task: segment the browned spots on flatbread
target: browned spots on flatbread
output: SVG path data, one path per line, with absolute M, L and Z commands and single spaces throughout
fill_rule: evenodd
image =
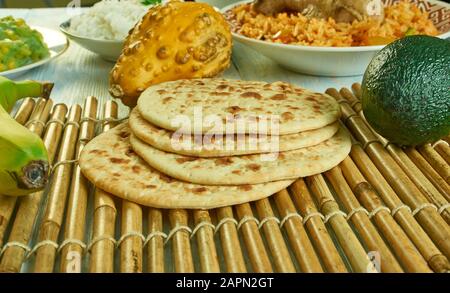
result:
M 194 96 L 193 93 L 188 93 L 187 96 L 188 97 L 190 98 Z
M 150 185 L 145 185 L 145 188 L 153 189 L 158 188 L 156 187 L 158 186 L 154 185 L 148 184 Z
M 133 165 L 135 166 L 132 166 L 132 171 L 137 174 L 139 174 L 141 170 L 141 167 L 137 165 Z
M 163 181 L 167 183 L 171 183 L 175 181 L 174 179 L 168 176 L 161 173 L 160 175 L 159 173 L 159 178 Z
M 181 164 L 188 162 L 192 162 L 198 160 L 198 158 L 192 157 L 183 157 L 181 158 L 177 158 L 176 161 Z
M 111 174 L 115 177 L 120 177 L 121 175 L 122 174 L 115 172 L 117 173 L 113 173 Z
M 160 94 L 160 95 L 168 93 L 167 92 L 167 91 L 163 89 L 159 89 L 161 90 L 157 90 L 157 93 Z
M 233 170 L 232 172 L 233 174 L 240 175 L 241 173 L 241 171 L 239 170 Z
M 130 162 L 130 160 L 126 159 L 112 157 L 112 158 L 109 159 L 111 163 L 116 164 L 126 164 Z
M 240 96 L 244 98 L 250 98 L 261 99 L 262 97 L 259 93 L 253 92 L 245 92 L 240 95 Z
M 207 188 L 205 187 L 195 187 L 197 188 L 193 188 L 192 191 L 194 193 L 202 193 L 207 191 Z
M 221 157 L 223 158 L 219 158 L 214 161 L 216 166 L 224 166 L 231 165 L 233 162 L 232 158 L 228 157 Z
M 231 106 L 226 109 L 226 111 L 230 113 L 234 114 L 240 111 L 245 110 L 245 108 L 241 108 L 238 106 Z
M 253 171 L 259 171 L 261 169 L 261 165 L 253 163 L 249 164 L 248 163 L 245 167 L 250 170 Z
M 130 135 L 130 133 L 126 131 L 121 131 L 119 134 L 120 137 L 124 139 L 129 137 Z
M 308 102 L 309 101 L 316 102 L 316 98 L 313 96 L 309 96 L 305 98 Z
M 244 191 L 248 191 L 252 190 L 253 187 L 251 185 L 247 184 L 245 185 L 241 185 L 238 187 L 239 189 Z
M 278 158 L 280 159 L 284 159 L 285 157 L 285 155 L 281 152 L 278 153 Z
M 88 151 L 92 154 L 94 154 L 103 155 L 107 153 L 105 150 L 99 150 L 96 149 Z
M 300 110 L 300 108 L 295 106 L 288 106 L 289 109 L 294 110 Z
M 211 92 L 210 95 L 213 96 L 228 96 L 232 94 L 228 92 L 227 92 Z
M 132 148 L 128 148 L 125 154 L 126 156 L 130 157 L 135 155 L 135 153 L 133 149 Z
M 215 88 L 218 90 L 224 90 L 229 87 L 227 86 L 229 85 L 224 84 L 220 84 L 222 85 L 219 85 Z
M 313 105 L 313 111 L 316 113 L 321 113 L 321 107 L 318 105 Z
M 287 95 L 283 93 L 282 94 L 280 93 L 281 94 L 276 94 L 271 97 L 270 99 L 273 100 L 285 100 L 287 99 Z
M 294 115 L 290 112 L 285 112 L 281 114 L 281 118 L 285 121 L 293 120 L 294 119 Z
M 253 108 L 255 111 L 263 111 L 263 108 L 259 107 Z
M 173 100 L 173 97 L 167 97 L 163 99 L 162 102 L 164 104 L 166 104 L 172 100 Z

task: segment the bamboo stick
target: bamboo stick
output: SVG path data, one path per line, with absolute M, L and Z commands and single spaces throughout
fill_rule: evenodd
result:
M 192 256 L 192 252 L 190 242 L 190 235 L 188 231 L 184 229 L 179 229 L 181 227 L 188 227 L 188 214 L 186 210 L 174 209 L 176 210 L 169 210 L 169 221 L 172 229 L 178 229 L 173 235 L 172 240 L 172 252 L 174 256 L 175 272 L 182 273 L 190 273 L 194 272 L 194 265 Z
M 80 167 L 77 163 L 73 168 L 72 179 L 67 208 L 65 225 L 63 242 L 60 248 L 61 252 L 60 272 L 82 272 L 74 270 L 78 267 L 81 269 L 81 262 L 74 269 L 73 265 L 73 256 L 78 255 L 80 260 L 86 247 L 81 245 L 84 242 L 87 204 L 89 189 L 89 183 L 86 178 L 82 175 Z M 95 122 L 91 119 L 96 119 L 98 103 L 96 97 L 88 97 L 85 101 L 83 109 L 83 119 L 80 125 L 81 126 L 75 154 L 77 161 L 84 147 L 95 135 Z
M 114 239 L 115 233 L 116 213 L 116 208 L 113 196 L 97 188 L 94 193 L 94 207 L 92 235 L 93 235 L 92 244 L 90 251 L 90 258 L 89 271 L 92 273 L 110 273 L 114 272 L 114 257 L 115 243 L 110 239 Z M 118 114 L 118 106 L 116 102 L 112 101 L 107 101 L 103 110 L 103 118 L 117 118 Z M 115 122 L 110 121 L 104 123 L 102 127 L 103 133 L 116 126 Z
M 122 205 L 122 222 L 121 232 L 123 241 L 118 243 L 120 246 L 120 271 L 123 273 L 138 273 L 142 272 L 143 241 L 144 240 L 138 236 L 142 234 L 142 208 L 137 204 L 123 200 Z
M 314 202 L 308 189 L 303 179 L 299 179 L 293 183 L 290 188 L 294 201 L 301 212 L 304 220 L 307 219 L 306 223 L 304 224 L 309 233 L 310 237 L 323 264 L 327 271 L 337 273 L 347 272 L 347 269 L 326 228 L 322 218 L 315 216 L 308 217 L 311 215 L 319 215 L 318 211 L 315 206 Z
M 428 272 L 430 267 L 434 270 L 439 272 L 448 271 L 450 267 L 448 260 L 432 245 L 426 248 L 432 253 L 427 253 L 419 254 L 418 248 L 415 247 L 413 242 L 408 237 L 408 233 L 403 230 L 395 221 L 389 211 L 381 210 L 373 216 L 375 222 L 391 246 L 393 250 L 405 268 L 409 272 Z M 342 172 L 348 183 L 355 194 L 368 210 L 372 212 L 382 206 L 382 203 L 371 184 L 367 182 L 351 158 L 348 158 L 341 163 Z M 432 242 L 428 238 L 427 243 Z
M 366 147 L 366 152 L 381 172 L 404 202 L 413 209 L 421 224 L 442 252 L 448 257 L 450 257 L 450 227 L 439 214 L 436 210 L 429 208 L 424 208 L 428 202 L 425 197 L 416 186 L 396 163 L 394 159 L 389 154 L 378 141 L 377 137 L 374 135 L 364 122 L 361 117 L 357 115 L 349 105 L 341 102 L 341 106 L 343 115 L 342 119 L 359 141 L 363 142 Z M 326 92 L 339 100 L 340 96 L 336 90 L 330 89 Z
M 431 166 L 419 153 L 415 148 L 405 148 L 404 151 L 410 159 L 421 170 L 423 175 L 428 178 L 428 179 L 435 187 L 445 197 L 447 201 L 450 201 L 450 187 L 445 181 Z M 361 86 L 358 82 L 352 85 L 352 89 L 354 94 L 349 96 L 343 91 L 340 93 L 351 102 L 355 95 L 358 100 L 362 99 L 361 98 Z M 360 103 L 355 105 L 353 107 L 357 113 L 363 109 Z M 450 152 L 450 148 L 445 146 L 447 150 L 446 154 Z M 440 145 L 436 146 L 444 147 L 441 143 Z M 360 116 L 364 117 L 363 116 L 360 112 Z M 402 167 L 404 170 L 406 169 Z
M 325 173 L 326 176 L 330 181 L 340 200 L 346 208 L 347 215 L 351 215 L 349 220 L 351 221 L 369 250 L 378 252 L 382 256 L 380 259 L 380 268 L 382 272 L 403 272 L 403 271 L 396 259 L 370 220 L 369 215 L 361 212 L 355 212 L 353 215 L 349 214 L 362 208 L 355 196 L 343 177 L 340 167 L 336 167 Z M 382 232 L 389 231 L 390 226 L 377 225 Z M 379 207 L 368 207 L 366 204 L 365 207 L 371 211 Z M 426 268 L 427 266 L 425 262 L 420 254 L 418 255 L 425 265 Z M 381 214 L 381 212 L 377 214 L 377 216 Z M 350 160 L 348 157 L 346 160 Z
M 44 190 L 22 198 L 21 198 L 13 225 L 8 240 L 9 243 L 16 242 L 28 245 L 44 194 Z M 19 272 L 27 252 L 22 247 L 12 246 L 5 250 L 0 263 L 0 272 Z M 53 163 L 56 152 L 58 148 L 63 128 L 63 126 L 57 123 L 53 123 L 48 126 L 44 135 L 44 145 L 46 146 L 49 156 L 49 162 Z M 42 104 L 39 99 L 32 115 L 41 112 L 36 116 L 44 117 L 49 115 L 53 102 L 49 100 Z M 51 118 L 57 120 L 64 122 L 67 109 L 65 105 L 60 104 L 55 106 Z M 35 127 L 40 129 L 44 127 L 39 123 L 34 123 Z M 42 112 L 38 109 L 42 107 L 44 108 Z
M 163 273 L 165 269 L 164 258 L 164 239 L 162 235 L 155 234 L 155 236 L 148 241 L 147 248 L 147 256 L 148 254 L 147 269 L 148 271 L 154 273 Z M 163 233 L 163 215 L 161 209 L 149 208 L 148 215 L 148 227 L 149 235 L 152 233 Z
M 14 116 L 14 119 L 19 123 L 23 125 L 28 121 L 32 113 L 36 103 L 35 103 L 34 99 L 30 98 L 25 98 L 20 106 Z
M 226 220 L 230 219 L 234 219 L 233 215 L 233 211 L 231 207 L 224 207 L 216 210 L 217 215 L 218 219 L 218 223 L 215 228 L 218 229 L 221 241 L 221 244 L 225 261 L 226 271 L 230 273 L 245 273 L 247 270 L 245 264 L 243 255 L 240 244 L 236 225 L 232 222 Z M 218 225 L 224 220 L 220 227 Z
M 438 208 L 447 204 L 448 202 L 444 196 L 439 191 L 410 159 L 401 148 L 393 144 L 388 143 L 386 139 L 376 133 L 367 122 L 364 117 L 361 104 L 359 100 L 347 89 L 343 88 L 340 92 L 341 96 L 342 96 L 349 101 L 353 108 L 360 116 L 364 121 L 367 126 L 384 146 L 397 163 L 414 183 L 428 200 L 432 203 L 438 206 Z M 441 214 L 448 224 L 450 221 L 450 207 L 448 210 L 444 210 Z M 450 196 L 447 192 L 446 196 Z
M 350 154 L 352 159 L 356 164 L 360 171 L 368 181 L 376 190 L 382 199 L 391 210 L 395 219 L 415 245 L 427 261 L 430 267 L 437 272 L 444 272 L 448 270 L 448 260 L 436 246 L 429 236 L 419 224 L 417 220 L 413 216 L 410 211 L 404 208 L 398 208 L 403 206 L 406 207 L 373 163 L 360 145 L 354 144 Z M 365 183 L 365 181 L 355 182 L 355 184 Z M 353 186 L 350 180 L 349 183 Z
M 326 173 L 326 174 L 340 198 L 343 202 L 347 202 L 346 196 L 350 196 L 356 201 L 355 195 L 368 211 L 373 213 L 374 221 L 380 232 L 382 232 L 386 240 L 390 245 L 407 272 L 431 272 L 425 260 L 412 243 L 407 236 L 391 216 L 389 211 L 382 209 L 384 206 L 370 185 L 363 183 L 354 186 L 351 190 L 345 179 L 340 167 L 336 167 Z M 401 272 L 402 270 L 395 258 L 390 251 L 371 223 L 367 214 L 361 213 L 355 213 L 351 219 L 353 223 L 358 230 L 360 235 L 365 239 L 373 237 L 376 242 L 372 244 L 367 243 L 370 250 L 379 252 L 381 257 L 381 268 L 383 272 Z M 357 169 L 350 158 L 346 158 L 341 164 L 342 168 L 346 170 L 345 174 L 348 181 L 352 180 L 352 176 L 359 176 L 359 181 L 363 181 L 362 176 Z M 373 231 L 371 236 L 366 236 L 357 222 L 358 218 L 367 220 L 362 226 L 371 227 Z
M 442 177 L 448 183 L 446 184 L 450 184 L 450 166 L 428 143 L 424 145 L 416 147 L 419 151 L 424 157 Z
M 361 84 L 359 83 L 355 83 L 350 87 L 352 87 L 352 91 L 355 96 L 360 100 L 361 100 L 362 91 L 361 86 Z
M 297 272 L 290 256 L 289 251 L 285 242 L 278 223 L 274 220 L 275 216 L 268 199 L 263 199 L 255 202 L 257 211 L 260 221 L 264 221 L 264 219 L 271 219 L 262 224 L 262 227 L 264 234 L 266 240 L 274 262 L 275 268 L 277 272 Z
M 5 232 L 8 226 L 17 201 L 17 197 L 8 196 L 4 195 L 0 195 L 0 248 L 3 244 L 3 240 L 5 235 Z M 30 98 L 26 98 L 21 105 L 14 116 L 14 119 L 20 124 L 25 124 L 30 116 L 33 110 L 35 104 L 34 100 Z M 44 123 L 47 121 L 48 117 L 45 117 L 45 121 L 42 122 Z M 42 136 L 42 133 L 36 133 L 37 135 Z
M 445 181 L 435 170 L 421 154 L 414 148 L 407 148 L 404 150 L 413 163 L 421 169 L 423 173 L 429 180 L 440 192 L 446 199 L 448 201 L 450 201 L 450 186 Z
M 447 163 L 448 164 L 450 164 L 450 148 L 449 146 L 444 144 L 445 143 L 439 143 L 435 145 L 434 148 L 442 157 Z
M 235 209 L 238 219 L 241 223 L 240 230 L 243 236 L 244 242 L 246 246 L 248 255 L 254 272 L 263 273 L 274 272 L 268 255 L 258 228 L 258 225 L 254 218 L 252 210 L 249 204 L 245 202 L 245 204 L 236 205 Z
M 38 244 L 47 241 L 57 242 L 65 210 L 66 200 L 71 178 L 72 164 L 63 163 L 53 168 L 53 176 L 43 218 L 39 229 Z M 58 162 L 66 162 L 74 159 L 76 142 L 79 131 L 79 127 L 72 124 L 68 124 L 65 129 L 58 157 Z M 57 247 L 50 245 L 42 245 L 37 248 L 36 253 L 34 272 L 46 272 L 48 273 L 53 271 L 54 263 L 56 257 Z M 68 117 L 69 122 L 79 123 L 82 110 L 78 104 L 71 107 Z
M 193 212 L 194 222 L 196 226 L 202 223 L 207 223 L 207 225 L 203 226 L 196 231 L 197 244 L 199 255 L 200 264 L 201 272 L 208 273 L 220 273 L 220 268 L 217 253 L 214 240 L 214 229 L 212 225 L 210 216 L 208 211 L 196 210 Z
M 283 190 L 272 196 L 275 202 L 281 218 L 286 219 L 283 227 L 285 228 L 293 251 L 300 266 L 301 272 L 323 272 L 323 270 L 318 257 L 303 225 L 301 218 L 294 216 L 297 212 L 287 190 Z
M 354 233 L 343 215 L 339 214 L 340 210 L 338 205 L 334 199 L 322 175 L 315 175 L 306 179 L 309 184 L 314 195 L 318 203 L 318 205 L 324 216 L 329 217 L 330 226 L 331 226 L 336 235 L 338 240 L 352 267 L 354 272 L 372 272 L 376 271 L 367 254 L 363 247 Z

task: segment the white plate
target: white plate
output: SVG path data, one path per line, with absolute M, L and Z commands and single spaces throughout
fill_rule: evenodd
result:
M 79 36 L 74 34 L 69 31 L 70 23 L 70 19 L 60 25 L 60 30 L 70 39 L 86 49 L 92 52 L 97 54 L 106 60 L 115 62 L 117 60 L 121 53 L 125 40 L 109 40 L 95 39 L 87 37 Z
M 50 56 L 37 62 L 26 65 L 21 67 L 6 71 L 0 72 L 0 76 L 4 76 L 8 78 L 13 79 L 19 76 L 32 69 L 43 65 L 49 62 L 62 54 L 68 49 L 69 43 L 66 37 L 61 33 L 59 31 L 37 26 L 29 26 L 33 29 L 37 30 L 43 35 L 44 41 L 48 46 L 50 51 Z
M 293 71 L 312 75 L 327 76 L 351 76 L 363 74 L 368 65 L 375 54 L 385 46 L 377 46 L 345 47 L 321 47 L 297 45 L 291 45 L 275 43 L 250 38 L 233 32 L 233 39 L 250 47 L 269 58 L 273 60 L 281 66 Z M 412 0 L 412 2 L 421 2 L 419 6 L 433 12 L 430 17 L 441 17 L 444 32 L 439 37 L 444 39 L 450 37 L 450 27 L 448 20 L 450 17 L 450 4 L 439 1 L 427 0 Z M 237 5 L 253 1 L 246 0 L 225 7 L 220 10 L 224 13 Z M 447 8 L 444 16 L 444 11 L 443 6 Z M 395 0 L 384 0 L 390 2 L 395 2 Z M 439 8 L 442 10 L 436 12 Z

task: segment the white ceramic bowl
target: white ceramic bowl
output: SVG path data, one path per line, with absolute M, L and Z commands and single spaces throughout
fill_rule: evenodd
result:
M 384 45 L 378 46 L 342 47 L 321 47 L 297 45 L 291 45 L 274 43 L 250 38 L 237 33 L 233 33 L 234 40 L 242 43 L 250 47 L 269 58 L 273 60 L 281 66 L 293 71 L 312 75 L 327 76 L 351 76 L 363 74 L 366 68 L 375 54 L 384 47 Z M 448 19 L 450 16 L 450 4 L 439 1 L 427 0 L 416 0 L 413 2 L 426 2 L 422 7 L 435 10 L 441 8 L 440 13 L 434 13 L 430 16 L 435 17 L 439 16 L 442 21 L 447 23 L 446 27 L 446 31 L 439 35 L 440 38 L 450 38 L 450 25 L 448 25 Z M 224 13 L 237 5 L 253 1 L 245 0 L 225 7 L 220 10 Z M 444 7 L 448 9 L 441 9 Z
M 97 54 L 106 60 L 115 62 L 119 57 L 121 53 L 125 40 L 108 40 L 96 39 L 75 35 L 69 31 L 70 23 L 70 19 L 60 25 L 60 30 L 70 39 L 86 49 L 92 52 Z

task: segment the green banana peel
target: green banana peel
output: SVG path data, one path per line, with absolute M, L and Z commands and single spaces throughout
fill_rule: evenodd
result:
M 42 83 L 31 81 L 25 81 L 16 83 L 3 77 L 0 77 L 0 194 L 11 196 L 24 196 L 43 189 L 48 181 L 50 165 L 49 164 L 47 151 L 43 142 L 40 137 L 15 121 L 8 113 L 17 101 L 25 97 L 43 97 L 48 98 L 53 85 L 48 83 Z
M 19 100 L 26 97 L 41 97 L 46 99 L 49 97 L 54 85 L 53 83 L 43 82 L 43 83 L 30 80 L 15 82 L 4 77 L 0 76 L 0 105 L 8 112 L 10 112 L 14 106 L 15 103 Z

